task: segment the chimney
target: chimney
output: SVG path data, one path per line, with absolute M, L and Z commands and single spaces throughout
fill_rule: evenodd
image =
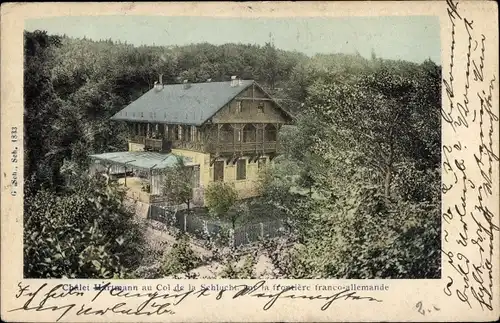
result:
M 154 86 L 155 91 L 159 92 L 160 91 L 163 89 L 163 85 L 158 82 L 159 81 L 155 81 Z
M 191 85 L 188 81 L 187 79 L 183 81 L 183 85 L 184 89 L 188 89 L 192 86 Z
M 234 87 L 238 86 L 238 82 L 239 84 L 237 77 L 238 76 L 231 76 L 231 82 L 230 86 L 233 87 Z
M 164 86 L 162 80 L 163 74 L 159 74 L 159 81 L 155 81 L 154 86 L 154 87 L 156 91 L 160 91 L 162 90 Z

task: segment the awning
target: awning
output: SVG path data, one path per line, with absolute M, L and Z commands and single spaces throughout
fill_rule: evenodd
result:
M 178 163 L 179 158 L 183 161 L 185 166 L 190 166 L 199 165 L 193 163 L 191 158 L 172 154 L 172 153 L 167 154 L 163 153 L 153 152 L 131 151 L 124 152 L 114 152 L 90 155 L 90 158 L 95 161 L 101 161 L 105 163 L 127 166 L 134 169 L 151 170 L 159 170 L 174 166 Z

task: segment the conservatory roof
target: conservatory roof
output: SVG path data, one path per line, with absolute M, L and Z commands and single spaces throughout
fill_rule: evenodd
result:
M 182 160 L 186 166 L 190 166 L 195 165 L 190 158 L 169 153 L 168 154 L 155 152 L 131 151 L 126 151 L 124 152 L 114 152 L 90 155 L 89 157 L 94 160 L 98 160 L 107 163 L 123 165 L 132 168 L 153 170 L 154 169 L 162 169 L 174 166 L 179 160 Z

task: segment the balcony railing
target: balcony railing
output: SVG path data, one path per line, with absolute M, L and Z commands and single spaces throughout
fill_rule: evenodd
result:
M 145 144 L 145 138 L 147 137 L 143 136 L 141 136 L 135 135 L 137 136 L 132 136 L 129 138 L 129 142 L 132 143 L 141 144 Z
M 228 153 L 239 152 L 243 154 L 262 153 L 272 153 L 277 151 L 278 147 L 277 142 L 237 142 L 235 143 L 221 143 L 210 145 L 210 149 L 209 149 L 211 153 L 224 154 Z
M 270 142 L 241 142 L 211 143 L 205 144 L 198 142 L 193 142 L 177 140 L 173 141 L 166 141 L 164 144 L 162 139 L 147 138 L 143 136 L 134 136 L 129 139 L 130 142 L 144 145 L 146 150 L 161 151 L 167 146 L 170 148 L 186 149 L 190 150 L 216 154 L 231 154 L 229 153 L 256 154 L 275 153 L 280 150 L 280 146 L 278 142 L 274 141 Z
M 142 144 L 144 145 L 146 150 L 161 151 L 163 148 L 163 140 L 161 139 L 146 138 L 145 136 L 134 136 L 129 139 L 129 142 L 133 143 Z
M 161 139 L 159 139 L 145 138 L 145 142 L 144 144 L 146 149 L 150 149 L 154 151 L 158 151 L 162 150 L 163 144 L 163 140 Z

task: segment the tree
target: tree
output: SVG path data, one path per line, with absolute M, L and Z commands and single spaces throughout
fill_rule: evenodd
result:
M 58 149 L 54 145 L 54 138 L 58 137 L 53 125 L 58 116 L 60 104 L 51 81 L 51 69 L 55 66 L 54 55 L 54 48 L 60 46 L 61 42 L 60 37 L 54 36 L 49 36 L 45 31 L 24 32 L 24 34 L 24 115 L 24 140 L 25 148 L 24 152 L 25 168 L 24 173 L 26 179 L 32 176 L 36 179 L 30 183 L 38 187 L 43 186 L 57 186 L 62 181 L 58 176 L 58 166 L 63 162 L 57 153 Z
M 264 47 L 264 63 L 262 67 L 263 68 L 262 72 L 266 81 L 267 85 L 270 87 L 271 91 L 274 91 L 277 80 L 279 76 L 278 54 L 276 49 L 272 43 L 266 43 Z
M 25 197 L 24 222 L 24 273 L 27 278 L 126 278 L 138 266 L 142 256 L 144 238 L 142 225 L 135 220 L 133 212 L 123 205 L 125 193 L 114 185 L 108 186 L 102 177 L 90 177 L 82 175 L 72 177 L 72 181 L 59 193 L 44 189 L 36 191 L 27 190 Z
M 267 203 L 274 204 L 283 208 L 290 206 L 297 197 L 292 193 L 292 189 L 298 186 L 297 182 L 300 177 L 301 169 L 297 163 L 283 158 L 279 157 L 275 159 L 273 164 L 267 166 L 260 171 L 258 185 L 260 194 Z
M 395 206 L 386 205 L 385 197 L 376 187 L 362 186 L 358 184 L 352 186 L 349 192 L 332 203 L 316 201 L 309 210 L 306 224 L 301 224 L 308 229 L 301 232 L 307 237 L 290 249 L 281 251 L 281 261 L 286 260 L 285 275 L 289 278 L 303 279 L 308 278 L 364 279 L 383 278 L 440 278 L 440 228 L 439 223 L 440 209 L 433 204 L 424 204 L 418 205 L 406 202 L 400 202 Z
M 407 129 L 411 128 L 410 119 L 411 112 L 409 102 L 409 96 L 413 88 L 411 79 L 392 74 L 382 68 L 375 73 L 359 76 L 355 75 L 350 79 L 342 81 L 335 81 L 331 84 L 316 84 L 308 101 L 308 105 L 323 128 L 322 137 L 316 145 L 316 154 L 328 156 L 337 155 L 339 150 L 348 153 L 355 162 L 362 166 L 371 168 L 375 173 L 379 175 L 378 182 L 383 183 L 385 198 L 391 198 L 391 187 L 396 163 L 404 159 L 408 143 Z
M 238 196 L 237 192 L 233 186 L 226 182 L 216 181 L 208 186 L 205 192 L 205 198 L 206 204 L 210 212 L 214 215 L 220 217 L 229 217 L 233 230 L 235 228 L 236 221 L 240 214 L 237 212 L 229 212 L 236 203 Z
M 174 205 L 187 204 L 188 211 L 190 208 L 190 204 L 193 198 L 193 179 L 194 173 L 193 168 L 185 165 L 182 158 L 178 157 L 175 165 L 166 169 L 163 174 L 163 189 L 164 195 L 168 202 Z
M 301 199 L 274 200 L 293 212 L 296 240 L 292 248 L 280 249 L 279 255 L 271 251 L 273 262 L 286 278 L 408 278 L 439 277 L 440 273 L 440 229 L 439 177 L 435 161 L 441 150 L 435 145 L 440 141 L 434 130 L 422 125 L 439 123 L 439 69 L 429 61 L 422 66 L 378 60 L 376 65 L 364 70 L 353 69 L 330 79 L 319 79 L 307 90 L 308 98 L 303 110 L 297 115 L 297 127 L 288 139 L 283 141 L 287 153 L 285 158 L 296 162 L 301 176 L 288 185 L 312 186 L 319 194 L 303 195 Z M 268 190 L 277 184 L 275 175 L 265 184 Z M 415 141 L 419 136 L 426 139 Z

